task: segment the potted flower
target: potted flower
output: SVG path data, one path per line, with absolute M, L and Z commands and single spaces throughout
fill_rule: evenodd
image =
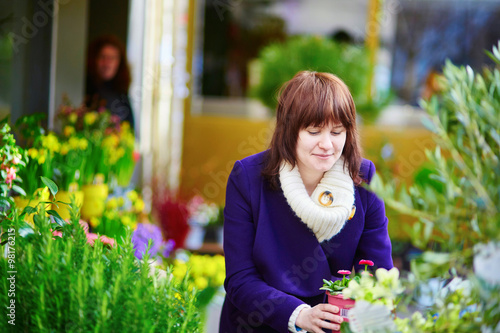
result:
M 355 299 L 348 296 L 343 291 L 353 282 L 359 284 L 362 278 L 358 275 L 351 279 L 345 277 L 351 275 L 351 271 L 347 270 L 339 270 L 337 273 L 344 276 L 342 279 L 334 281 L 329 281 L 324 279 L 324 286 L 319 290 L 326 290 L 328 298 L 328 303 L 337 306 L 339 309 L 340 316 L 343 318 L 344 322 L 349 322 L 349 316 L 348 318 L 349 309 L 352 309 L 355 305 Z M 365 270 L 364 272 L 367 276 L 372 275 L 367 271 L 368 267 L 374 265 L 373 261 L 364 259 L 360 260 L 359 264 L 365 266 Z

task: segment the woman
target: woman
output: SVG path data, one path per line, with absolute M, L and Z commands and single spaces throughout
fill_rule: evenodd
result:
M 276 128 L 268 150 L 236 162 L 227 184 L 224 231 L 224 250 L 226 258 L 226 299 L 222 310 L 220 328 L 220 333 L 249 332 L 294 332 L 298 331 L 321 332 L 325 329 L 338 329 L 342 320 L 335 305 L 323 304 L 325 295 L 320 289 L 323 279 L 339 279 L 338 270 L 351 268 L 362 269 L 357 264 L 360 259 L 371 259 L 378 267 L 393 268 L 384 204 L 379 198 L 361 186 L 362 181 L 369 182 L 375 171 L 374 163 L 361 158 L 357 135 L 355 106 L 347 86 L 333 74 L 303 71 L 283 86 L 279 99 Z
M 128 121 L 133 129 L 134 127 L 134 119 L 133 114 L 128 96 L 128 92 L 131 80 L 130 71 L 128 66 L 125 48 L 118 38 L 113 35 L 99 37 L 89 45 L 87 61 L 87 83 L 86 90 L 87 98 L 86 105 L 92 109 L 97 109 L 102 106 L 110 110 L 111 114 L 119 117 L 120 121 Z

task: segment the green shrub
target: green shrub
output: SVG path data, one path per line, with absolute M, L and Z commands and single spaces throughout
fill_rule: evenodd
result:
M 473 311 L 465 307 L 471 304 L 460 303 L 464 298 L 458 293 L 452 293 L 451 299 L 440 302 L 434 310 L 443 318 L 448 308 L 452 310 L 449 318 L 444 320 L 442 329 L 438 328 L 440 321 L 435 321 L 433 332 L 456 331 L 454 327 L 461 327 L 461 331 L 477 331 L 480 325 L 483 332 L 497 330 L 500 319 L 500 280 L 497 274 L 479 272 L 476 266 L 483 256 L 490 258 L 491 271 L 497 268 L 498 260 L 493 259 L 494 251 L 485 250 L 500 245 L 500 42 L 491 55 L 496 64 L 495 68 L 485 68 L 482 73 L 476 73 L 469 67 L 456 67 L 449 60 L 443 70 L 442 93 L 420 103 L 430 116 L 423 124 L 436 135 L 437 147 L 432 151 L 426 151 L 428 161 L 425 172 L 419 174 L 416 183 L 407 190 L 395 191 L 393 184 L 385 184 L 376 176 L 370 185 L 390 206 L 400 212 L 417 217 L 420 221 L 414 224 L 411 234 L 413 243 L 425 251 L 421 257 L 412 262 L 413 281 L 424 281 L 432 276 L 444 279 L 455 277 L 466 278 L 471 282 Z M 449 327 L 448 319 L 452 317 L 455 322 Z M 468 312 L 474 312 L 473 316 L 461 315 Z M 497 283 L 487 283 L 488 278 Z M 428 319 L 432 325 L 432 315 Z
M 376 119 L 382 107 L 388 104 L 390 96 L 377 96 L 371 103 L 367 94 L 369 62 L 367 49 L 353 45 L 337 43 L 325 38 L 310 36 L 297 36 L 284 43 L 274 43 L 264 48 L 259 54 L 260 74 L 260 80 L 258 84 L 251 88 L 251 96 L 255 97 L 274 112 L 277 104 L 276 94 L 281 85 L 292 78 L 298 71 L 309 70 L 321 72 L 327 72 L 337 75 L 347 84 L 355 101 L 358 112 L 365 121 L 371 121 Z
M 15 267 L 10 267 L 7 258 L 0 258 L 0 269 L 2 273 L 2 280 L 0 284 L 0 300 L 4 309 L 0 327 L 0 331 L 35 332 L 199 332 L 199 316 L 195 307 L 195 291 L 188 288 L 186 279 L 179 283 L 172 280 L 170 272 L 167 272 L 167 278 L 160 278 L 157 273 L 152 275 L 147 256 L 139 262 L 135 257 L 129 231 L 122 244 L 106 247 L 100 240 L 96 240 L 93 247 L 88 244 L 86 234 L 79 222 L 78 210 L 74 204 L 72 210 L 71 223 L 50 223 L 55 220 L 46 216 L 41 204 L 34 219 L 35 226 L 31 230 L 18 216 L 13 222 L 16 230 L 15 241 Z M 4 305 L 10 304 L 9 284 L 3 273 L 16 270 L 15 277 L 15 327 L 9 324 Z M 62 231 L 62 237 L 53 236 L 53 230 Z

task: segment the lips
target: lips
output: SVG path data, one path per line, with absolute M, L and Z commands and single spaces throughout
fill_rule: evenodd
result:
M 333 156 L 332 154 L 312 154 L 315 156 L 321 159 L 327 159 Z

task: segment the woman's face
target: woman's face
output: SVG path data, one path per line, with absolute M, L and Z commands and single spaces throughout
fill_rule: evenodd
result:
M 105 45 L 101 50 L 98 56 L 96 65 L 97 69 L 97 73 L 100 79 L 104 81 L 108 81 L 113 79 L 116 75 L 120 64 L 120 54 L 119 49 L 111 45 Z
M 332 168 L 332 167 L 342 154 L 346 139 L 346 131 L 342 124 L 330 124 L 322 127 L 317 127 L 311 126 L 300 130 L 298 136 L 296 149 L 297 163 L 301 174 L 306 173 L 312 176 L 318 176 Z

